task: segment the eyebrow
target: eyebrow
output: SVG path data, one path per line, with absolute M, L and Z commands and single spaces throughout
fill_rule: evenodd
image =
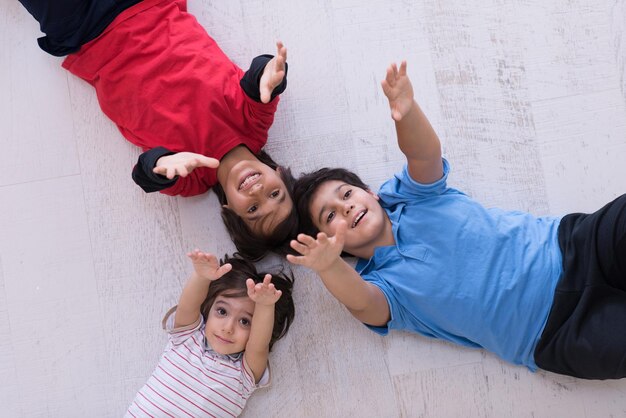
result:
M 322 224 L 322 218 L 323 214 L 326 210 L 326 205 L 324 204 L 320 210 L 318 217 L 318 223 Z M 346 183 L 341 183 L 336 189 L 335 187 L 334 193 L 336 193 L 344 186 L 349 185 Z
M 222 304 L 229 308 L 233 308 L 231 307 L 233 306 L 224 299 L 220 299 L 215 302 L 216 305 L 218 305 Z M 245 311 L 243 312 L 251 317 L 253 317 L 253 314 L 247 311 Z

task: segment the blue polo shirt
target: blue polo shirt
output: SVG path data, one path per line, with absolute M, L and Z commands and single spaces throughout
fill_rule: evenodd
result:
M 555 288 L 562 271 L 561 254 L 557 239 L 557 232 L 560 218 L 535 216 L 522 212 L 486 208 L 463 193 L 446 185 L 450 165 L 444 158 L 444 176 L 433 184 L 420 184 L 411 179 L 406 165 L 402 172 L 383 184 L 379 192 L 380 202 L 391 220 L 396 246 L 377 247 L 371 260 L 359 260 L 356 268 L 363 278 L 379 287 L 387 298 L 391 314 L 391 320 L 383 327 L 367 326 L 384 336 L 390 329 L 405 330 L 471 347 L 483 348 L 512 363 L 524 365 L 533 371 L 537 368 L 533 356 L 534 349 L 544 327 L 552 304 Z

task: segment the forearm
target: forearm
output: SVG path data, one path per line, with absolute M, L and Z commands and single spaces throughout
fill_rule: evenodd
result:
M 274 323 L 274 315 L 275 305 L 266 305 L 256 304 L 251 324 L 250 336 L 245 350 L 252 350 L 255 352 L 267 352 L 268 350 Z
M 194 272 L 188 280 L 184 287 L 180 297 L 176 312 L 175 323 L 175 327 L 184 326 L 192 323 L 198 318 L 201 306 L 205 299 L 207 294 L 210 282 L 202 279 Z
M 429 121 L 415 100 L 413 100 L 412 106 L 407 114 L 399 121 L 395 121 L 398 143 L 400 148 L 407 158 L 415 160 L 437 160 L 441 159 L 441 146 L 439 138 Z
M 249 338 L 244 353 L 246 360 L 254 375 L 256 383 L 260 380 L 267 365 L 269 354 L 269 346 L 271 339 L 274 321 L 274 313 L 275 305 L 266 305 L 256 304 L 253 315 Z
M 443 166 L 441 156 L 441 146 L 439 138 L 425 115 L 417 104 L 414 100 L 409 111 L 400 121 L 396 121 L 396 126 L 398 145 L 407 158 L 409 173 L 414 180 L 426 184 L 434 182 L 440 179 L 443 174 Z
M 353 268 L 342 259 L 338 258 L 328 270 L 317 272 L 328 291 L 340 302 L 344 305 L 352 312 L 363 311 L 372 305 L 370 304 L 372 293 L 371 284 L 367 283 Z

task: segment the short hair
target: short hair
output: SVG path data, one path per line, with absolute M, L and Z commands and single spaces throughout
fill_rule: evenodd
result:
M 222 207 L 221 214 L 223 222 L 239 253 L 245 257 L 254 261 L 258 261 L 271 252 L 283 255 L 293 253 L 289 245 L 290 240 L 297 236 L 299 225 L 297 210 L 292 210 L 284 220 L 277 225 L 269 235 L 264 236 L 256 234 L 251 230 L 241 217 L 229 208 L 224 207 L 228 202 L 223 189 L 219 183 L 212 187 Z M 292 201 L 294 201 L 293 190 L 295 179 L 289 168 L 280 166 L 264 151 L 260 151 L 256 156 L 260 161 L 278 172 Z
M 205 321 L 216 298 L 220 295 L 227 298 L 248 297 L 246 282 L 249 277 L 256 283 L 261 283 L 267 273 L 272 275 L 272 282 L 277 290 L 282 292 L 280 299 L 276 302 L 273 328 L 269 346 L 270 351 L 274 343 L 286 335 L 295 317 L 295 307 L 292 294 L 294 278 L 292 274 L 288 274 L 283 271 L 276 273 L 258 272 L 253 263 L 245 259 L 239 253 L 235 253 L 231 256 L 225 255 L 224 259 L 220 259 L 220 265 L 227 263 L 232 264 L 232 269 L 221 277 L 210 284 L 207 295 L 201 306 L 201 313 Z
M 300 232 L 314 237 L 319 231 L 312 221 L 312 215 L 310 209 L 310 204 L 314 194 L 321 185 L 327 181 L 338 180 L 369 191 L 369 187 L 354 173 L 342 168 L 323 168 L 313 172 L 303 175 L 295 181 L 293 192 L 296 208 L 300 223 Z

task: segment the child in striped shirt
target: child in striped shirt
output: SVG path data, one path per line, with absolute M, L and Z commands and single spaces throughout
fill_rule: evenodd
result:
M 194 266 L 194 271 L 183 289 L 178 305 L 170 310 L 162 321 L 169 335 L 169 341 L 153 374 L 139 391 L 126 413 L 127 417 L 155 416 L 160 417 L 235 417 L 241 413 L 248 398 L 257 388 L 267 386 L 270 380 L 268 356 L 274 342 L 286 335 L 294 317 L 294 305 L 292 297 L 293 278 L 280 274 L 271 275 L 257 272 L 253 264 L 236 255 L 218 263 L 216 256 L 196 250 L 188 254 Z

